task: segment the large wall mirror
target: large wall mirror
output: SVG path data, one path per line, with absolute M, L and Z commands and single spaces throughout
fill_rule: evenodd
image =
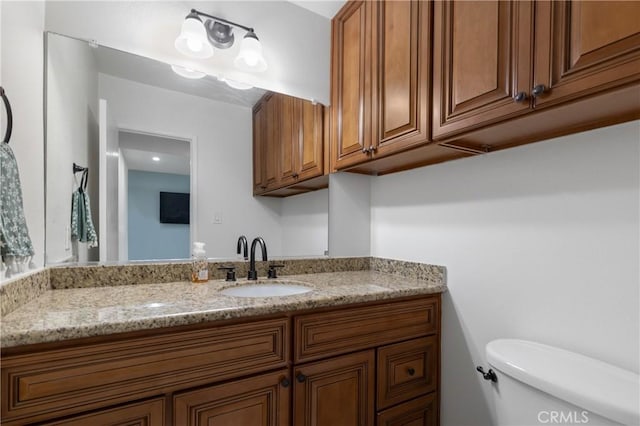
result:
M 325 256 L 328 244 L 328 189 L 285 198 L 252 197 L 252 107 L 265 92 L 256 88 L 243 90 L 232 87 L 221 76 L 196 78 L 187 71 L 147 58 L 48 32 L 46 38 L 46 264 L 101 262 L 106 263 L 189 258 L 193 241 L 205 241 L 208 258 L 236 258 L 236 241 L 243 234 L 250 240 L 260 235 L 266 240 L 270 257 Z

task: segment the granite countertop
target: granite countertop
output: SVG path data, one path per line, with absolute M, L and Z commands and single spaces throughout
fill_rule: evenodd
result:
M 368 270 L 362 271 L 334 272 L 283 276 L 274 281 L 296 281 L 300 284 L 312 287 L 313 291 L 299 295 L 259 298 L 242 298 L 222 295 L 219 291 L 229 286 L 253 283 L 243 280 L 233 283 L 218 280 L 202 284 L 180 282 L 50 290 L 2 318 L 0 345 L 6 347 L 65 340 L 124 332 L 192 324 L 202 322 L 287 312 L 313 308 L 341 305 L 444 292 L 447 285 L 438 281 L 404 277 L 397 275 Z

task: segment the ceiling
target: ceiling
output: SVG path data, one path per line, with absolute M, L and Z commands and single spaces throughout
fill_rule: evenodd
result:
M 332 19 L 342 6 L 344 5 L 345 1 L 343 0 L 329 0 L 325 1 L 309 0 L 288 0 L 292 3 L 303 8 L 329 19 Z
M 190 146 L 188 141 L 168 138 L 151 135 L 119 131 L 119 143 L 120 149 L 129 170 L 138 170 L 150 172 L 186 175 L 190 175 Z M 159 161 L 154 161 L 153 157 L 159 158 Z
M 264 94 L 264 90 L 256 88 L 245 90 L 240 90 L 229 87 L 226 83 L 219 81 L 216 77 L 208 75 L 200 79 L 190 79 L 182 77 L 174 72 L 169 64 L 99 45 L 94 51 L 99 72 L 116 77 L 166 89 L 206 98 L 220 102 L 248 107 L 252 107 Z

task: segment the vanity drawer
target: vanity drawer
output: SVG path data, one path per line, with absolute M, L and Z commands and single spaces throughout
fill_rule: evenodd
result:
M 415 399 L 388 409 L 378 414 L 377 417 L 376 426 L 435 426 L 439 425 L 438 418 L 438 400 L 436 392 L 428 395 L 421 397 Z
M 165 423 L 165 398 L 156 398 L 150 400 L 103 410 L 58 421 L 44 423 L 40 426 L 84 426 L 88 425 L 95 426 L 127 426 L 134 425 L 163 426 Z
M 71 348 L 4 357 L 2 361 L 2 407 L 1 413 L 4 424 L 25 423 L 19 419 L 27 419 L 31 422 L 86 411 L 168 392 L 287 366 L 290 336 L 287 317 L 250 323 L 213 327 L 205 329 L 168 333 L 107 343 L 91 344 Z
M 393 405 L 433 391 L 437 389 L 438 355 L 438 347 L 437 336 L 430 336 L 378 348 L 377 365 L 378 378 L 377 401 L 377 408 L 381 410 Z
M 301 315 L 294 318 L 294 362 L 298 363 L 369 348 L 435 333 L 439 330 L 439 296 L 354 308 L 350 308 L 321 313 Z

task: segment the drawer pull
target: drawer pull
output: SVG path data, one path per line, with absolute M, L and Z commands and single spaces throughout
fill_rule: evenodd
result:
M 414 376 L 415 374 L 415 370 L 414 368 L 410 368 L 408 369 L 408 373 L 410 376 Z
M 307 377 L 304 374 L 300 373 L 296 376 L 297 381 L 300 383 L 306 382 L 305 381 Z

